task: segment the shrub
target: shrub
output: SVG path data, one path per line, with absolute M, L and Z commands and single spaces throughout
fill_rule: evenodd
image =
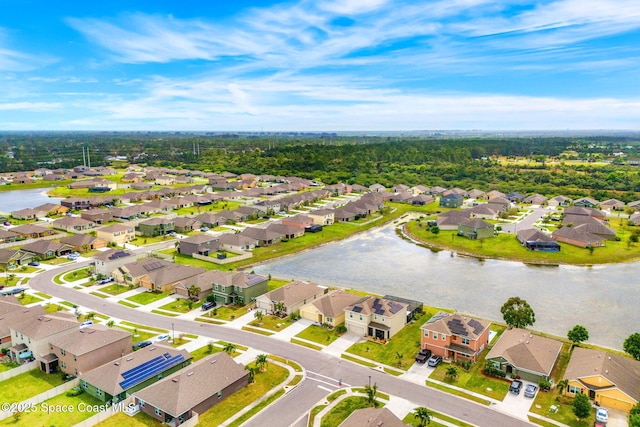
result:
M 541 390 L 548 391 L 550 390 L 552 384 L 551 381 L 545 380 L 541 380 L 538 384 Z
M 66 392 L 66 396 L 72 397 L 77 396 L 83 393 L 85 391 L 81 388 L 79 387 L 75 387 Z
M 484 370 L 485 375 L 486 375 L 499 378 L 503 378 L 507 377 L 505 372 L 490 366 L 486 366 Z
M 472 361 L 468 360 L 466 360 L 461 363 L 461 367 L 466 371 L 469 372 L 473 364 Z
M 343 324 L 339 324 L 341 325 L 336 326 L 335 331 L 336 329 L 336 333 L 341 334 L 346 333 L 347 331 L 347 329 L 345 325 Z

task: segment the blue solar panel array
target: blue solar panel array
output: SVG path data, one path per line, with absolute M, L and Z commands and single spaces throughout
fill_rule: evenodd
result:
M 125 372 L 121 375 L 126 379 L 119 383 L 120 387 L 125 390 L 152 377 L 157 374 L 162 372 L 178 364 L 185 360 L 183 355 L 179 354 L 173 357 L 168 354 L 170 353 L 166 353 L 162 356 L 159 356 Z

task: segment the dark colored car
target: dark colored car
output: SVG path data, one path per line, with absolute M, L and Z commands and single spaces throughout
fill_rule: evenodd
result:
M 29 262 L 28 265 L 31 266 L 38 266 L 41 264 L 37 261 L 31 261 L 33 262 Z
M 26 290 L 23 288 L 17 287 L 13 287 L 15 288 L 10 288 L 2 291 L 0 294 L 1 295 L 3 296 L 20 294 L 22 292 Z
M 515 380 L 511 383 L 509 391 L 512 393 L 517 394 L 519 394 L 521 390 L 523 385 L 522 381 L 518 380 Z
M 536 386 L 532 384 L 528 384 L 525 389 L 524 396 L 528 398 L 534 398 L 536 393 L 538 389 L 537 386 Z
M 427 364 L 431 367 L 435 367 L 439 365 L 442 361 L 442 357 L 438 355 L 432 355 L 428 360 Z
M 208 301 L 204 303 L 203 304 L 201 307 L 202 311 L 205 311 L 210 309 L 216 306 L 216 303 L 214 302 Z
M 424 363 L 430 358 L 432 353 L 431 350 L 425 349 L 421 349 L 415 359 L 416 362 L 420 363 Z
M 152 342 L 150 341 L 142 341 L 140 342 L 134 343 L 133 346 L 134 350 L 140 349 L 148 346 L 152 345 Z

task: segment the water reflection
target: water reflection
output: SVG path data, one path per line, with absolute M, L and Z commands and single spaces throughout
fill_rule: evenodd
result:
M 535 329 L 563 336 L 576 324 L 582 324 L 589 330 L 591 342 L 620 349 L 625 338 L 632 333 L 640 330 L 636 305 L 640 300 L 640 292 L 634 278 L 640 263 L 627 263 L 609 266 L 583 267 L 564 266 L 554 267 L 529 266 L 522 263 L 490 260 L 483 261 L 457 256 L 448 251 L 434 252 L 405 241 L 398 237 L 392 227 L 363 233 L 350 239 L 255 267 L 255 272 L 280 277 L 301 279 L 382 294 L 387 293 L 419 299 L 430 305 L 454 308 L 458 311 L 501 321 L 500 307 L 510 296 L 520 296 L 528 301 L 536 313 Z

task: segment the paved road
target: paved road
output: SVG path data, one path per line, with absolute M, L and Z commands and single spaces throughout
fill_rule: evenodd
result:
M 61 272 L 86 266 L 91 261 L 83 261 L 44 272 L 31 279 L 29 284 L 31 288 L 55 296 L 109 316 L 164 329 L 171 329 L 172 325 L 179 331 L 198 335 L 213 339 L 233 342 L 296 361 L 311 373 L 305 382 L 265 410 L 248 425 L 288 426 L 304 415 L 312 405 L 335 388 L 328 385 L 342 379 L 345 384 L 365 386 L 370 375 L 373 383 L 377 383 L 381 391 L 399 397 L 478 426 L 506 426 L 510 427 L 531 426 L 526 421 L 520 420 L 467 400 L 375 371 L 369 368 L 310 349 L 264 336 L 222 326 L 207 324 L 176 318 L 172 318 L 140 311 L 62 286 L 55 284 L 51 279 Z
M 522 230 L 526 229 L 533 228 L 533 224 L 539 219 L 548 213 L 553 212 L 543 208 L 533 208 L 533 212 L 524 218 L 516 224 L 514 223 L 507 223 L 501 224 L 504 233 L 508 233 L 515 234 L 517 230 Z

